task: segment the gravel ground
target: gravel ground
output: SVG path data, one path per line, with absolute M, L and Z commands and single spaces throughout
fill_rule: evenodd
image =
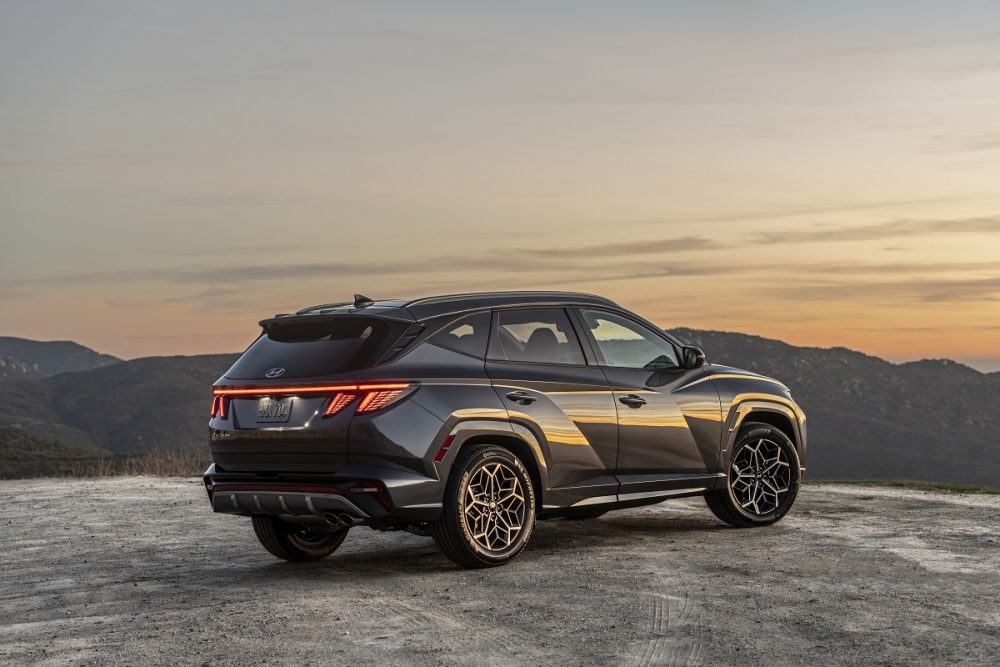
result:
M 186 479 L 116 478 L 0 482 L 3 513 L 0 525 L 0 664 L 211 664 L 414 664 L 607 665 L 712 664 L 841 664 L 996 663 L 1000 650 L 1000 496 L 967 496 L 894 489 L 826 485 L 805 487 L 790 515 L 771 529 L 739 530 L 723 527 L 697 498 L 608 514 L 592 521 L 542 521 L 526 551 L 509 566 L 470 572 L 451 565 L 428 538 L 356 528 L 338 553 L 319 563 L 292 565 L 274 559 L 258 545 L 246 519 L 211 514 L 199 481 Z

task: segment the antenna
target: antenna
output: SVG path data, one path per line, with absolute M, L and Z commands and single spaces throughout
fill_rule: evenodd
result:
M 374 300 L 361 294 L 354 294 L 354 308 L 363 308 L 374 304 Z

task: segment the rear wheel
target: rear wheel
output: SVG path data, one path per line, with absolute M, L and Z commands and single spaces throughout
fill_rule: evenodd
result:
M 460 452 L 446 487 L 441 520 L 432 525 L 432 535 L 444 554 L 458 565 L 473 568 L 489 567 L 504 564 L 517 556 L 528 542 L 535 524 L 535 495 L 530 476 L 521 461 L 507 449 L 493 445 L 474 445 Z
M 797 495 L 801 475 L 798 455 L 792 442 L 783 432 L 771 425 L 751 422 L 743 427 L 733 446 L 733 453 L 725 488 L 712 491 L 705 495 L 706 502 L 715 515 L 728 524 L 739 527 L 768 525 L 777 522 L 789 511 Z
M 338 548 L 345 540 L 349 529 L 345 528 L 332 532 L 313 531 L 304 526 L 286 523 L 274 517 L 252 517 L 253 528 L 260 543 L 272 554 L 281 559 L 296 562 L 318 560 L 326 557 Z

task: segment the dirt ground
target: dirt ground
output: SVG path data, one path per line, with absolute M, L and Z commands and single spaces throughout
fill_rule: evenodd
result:
M 612 513 L 591 521 L 541 521 L 527 550 L 507 567 L 476 571 L 460 570 L 439 554 L 430 538 L 355 528 L 341 550 L 325 561 L 298 566 L 275 560 L 256 543 L 247 519 L 211 514 L 198 480 L 151 478 L 0 481 L 0 663 L 57 665 L 436 664 L 516 665 L 839 664 L 997 663 L 1000 645 L 1000 496 L 950 495 L 909 490 L 823 485 L 804 487 L 796 507 L 778 526 L 753 530 L 729 529 L 717 521 L 698 498 Z

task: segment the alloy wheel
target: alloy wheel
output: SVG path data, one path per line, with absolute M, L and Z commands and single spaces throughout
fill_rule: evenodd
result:
M 778 509 L 789 492 L 792 481 L 792 469 L 787 455 L 779 444 L 766 438 L 761 438 L 755 443 L 751 442 L 742 447 L 733 460 L 730 471 L 730 484 L 734 497 L 744 511 L 759 516 L 768 514 Z
M 481 549 L 492 554 L 499 554 L 514 546 L 525 524 L 527 502 L 520 478 L 512 469 L 502 462 L 489 461 L 471 473 L 463 497 L 463 515 L 469 535 Z

